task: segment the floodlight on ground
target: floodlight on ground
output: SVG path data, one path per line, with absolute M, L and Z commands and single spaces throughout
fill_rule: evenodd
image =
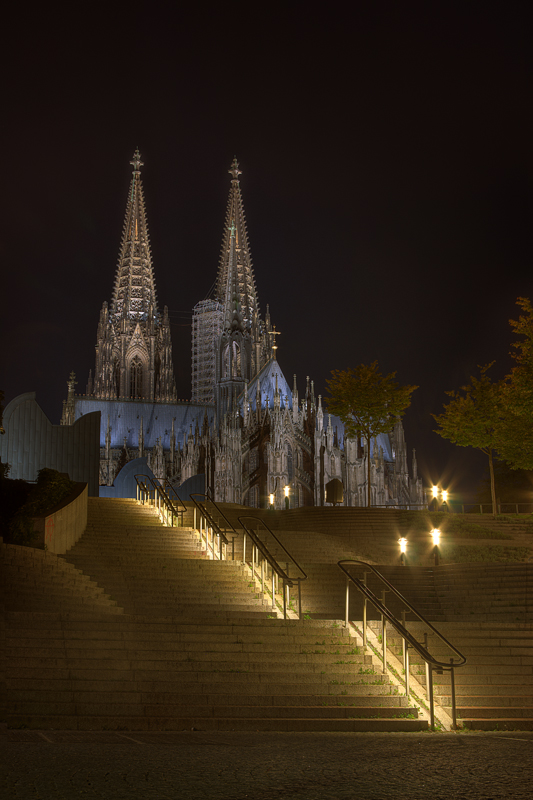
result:
M 275 494 L 271 493 L 269 495 L 269 505 L 270 509 L 273 509 L 274 507 L 274 495 Z
M 286 485 L 284 488 L 285 497 L 288 497 L 289 495 L 290 488 L 289 485 Z
M 437 498 L 438 494 L 438 487 L 434 485 L 432 488 L 432 494 L 433 498 Z
M 442 490 L 442 497 L 443 503 L 447 503 L 448 495 L 448 491 L 446 490 Z
M 289 493 L 290 489 L 289 485 L 284 486 L 285 500 L 285 507 L 287 511 L 289 508 Z

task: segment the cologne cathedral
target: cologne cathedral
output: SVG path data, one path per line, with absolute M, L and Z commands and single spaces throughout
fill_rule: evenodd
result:
M 128 195 L 124 226 L 111 303 L 103 302 L 97 329 L 95 371 L 89 377 L 85 395 L 74 394 L 75 378 L 70 378 L 61 424 L 68 424 L 93 411 L 101 411 L 100 485 L 109 487 L 125 463 L 143 457 L 158 480 L 168 480 L 184 496 L 197 475 L 216 501 L 241 503 L 252 507 L 322 505 L 329 501 L 328 486 L 341 487 L 334 500 L 350 506 L 367 505 L 367 466 L 370 458 L 372 505 L 406 506 L 424 503 L 424 497 L 413 451 L 411 478 L 402 424 L 399 420 L 389 434 L 377 437 L 369 451 L 357 440 L 344 437 L 343 422 L 325 413 L 309 379 L 300 398 L 295 375 L 291 390 L 276 358 L 276 332 L 268 311 L 261 317 L 239 180 L 240 171 L 236 158 L 229 169 L 231 180 L 218 272 L 212 297 L 197 303 L 192 314 L 192 401 L 177 401 L 168 308 L 159 312 L 141 176 L 142 161 L 137 150 L 131 162 L 133 172 Z

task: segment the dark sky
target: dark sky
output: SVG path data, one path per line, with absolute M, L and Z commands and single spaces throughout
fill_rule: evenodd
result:
M 377 360 L 382 372 L 396 371 L 398 382 L 420 385 L 404 420 L 409 448 L 416 447 L 421 474 L 428 484 L 439 479 L 462 495 L 474 486 L 485 460 L 434 435 L 430 412 L 440 412 L 447 390 L 460 387 L 480 365 L 495 360 L 494 378 L 510 368 L 510 318 L 517 317 L 516 297 L 533 295 L 531 267 L 531 50 L 526 4 L 363 4 L 323 6 L 316 13 L 305 3 L 232 5 L 131 4 L 126 12 L 103 6 L 73 7 L 72 17 L 56 10 L 10 12 L 4 37 L 2 241 L 2 365 L 0 383 L 8 399 L 31 390 L 52 421 L 58 423 L 69 373 L 74 369 L 83 392 L 93 360 L 100 306 L 111 297 L 134 149 L 139 146 L 159 303 L 171 309 L 178 397 L 190 398 L 190 311 L 209 292 L 216 276 L 233 155 L 238 159 L 261 311 L 269 304 L 273 322 L 280 331 L 278 358 L 290 384 L 296 371 L 301 391 L 309 374 L 320 393 L 331 371 Z

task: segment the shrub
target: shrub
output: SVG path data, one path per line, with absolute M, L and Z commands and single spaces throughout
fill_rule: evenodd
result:
M 51 469 L 46 468 L 39 471 L 36 485 L 31 488 L 21 504 L 14 509 L 7 522 L 7 530 L 6 541 L 14 544 L 30 546 L 35 539 L 36 535 L 34 528 L 33 518 L 47 513 L 64 500 L 72 491 L 76 485 L 68 476 Z M 20 480 L 8 483 L 25 483 Z

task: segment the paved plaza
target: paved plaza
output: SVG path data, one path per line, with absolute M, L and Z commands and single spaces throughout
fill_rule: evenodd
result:
M 511 797 L 520 800 L 531 797 L 533 773 L 533 732 L 423 733 L 270 733 L 186 731 L 171 733 L 29 731 L 5 729 L 0 746 L 0 796 L 5 800 L 69 800 L 73 798 L 117 800 L 124 798 L 163 800 L 286 800 L 349 800 L 353 798 L 419 800 L 486 800 Z

